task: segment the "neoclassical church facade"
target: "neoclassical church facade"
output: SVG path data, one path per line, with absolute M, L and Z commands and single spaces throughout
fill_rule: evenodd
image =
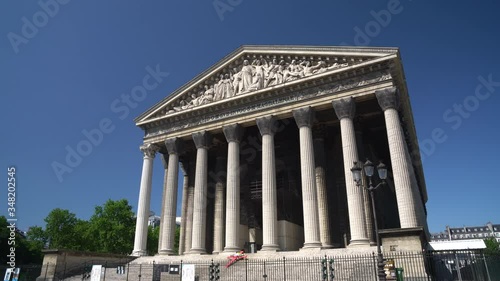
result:
M 427 229 L 427 194 L 409 96 L 399 50 L 394 48 L 304 46 L 242 46 L 140 115 L 135 122 L 145 133 L 141 150 L 144 154 L 133 255 L 140 256 L 146 255 L 147 225 L 150 205 L 152 169 L 154 156 L 161 157 L 165 169 L 158 254 L 164 255 L 174 254 L 176 206 L 181 205 L 182 214 L 179 254 L 193 254 L 233 252 L 243 248 L 261 251 L 294 251 L 304 248 L 370 247 L 375 241 L 374 224 L 371 203 L 366 189 L 355 184 L 351 170 L 355 162 L 370 159 L 375 163 L 382 161 L 389 169 L 387 184 L 375 191 L 375 204 L 379 229 Z M 182 193 L 182 200 L 177 202 L 178 193 Z

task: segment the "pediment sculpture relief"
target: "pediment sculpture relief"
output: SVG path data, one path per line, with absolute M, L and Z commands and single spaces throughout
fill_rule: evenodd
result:
M 240 67 L 234 67 L 230 70 L 219 74 L 215 82 L 205 82 L 203 89 L 195 90 L 180 98 L 167 108 L 166 114 L 177 112 L 213 102 L 229 98 L 253 91 L 281 84 L 335 69 L 348 66 L 348 62 L 342 63 L 336 62 L 329 64 L 323 60 L 312 61 L 306 60 L 299 60 L 291 59 L 288 63 L 284 60 L 273 59 L 269 62 L 262 58 L 258 58 L 251 61 L 244 59 Z

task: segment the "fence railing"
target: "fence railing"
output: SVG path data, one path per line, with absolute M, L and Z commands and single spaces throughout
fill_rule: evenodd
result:
M 168 264 L 156 263 L 149 264 L 111 263 L 99 261 L 86 263 L 68 268 L 64 263 L 57 266 L 49 264 L 30 266 L 21 266 L 20 280 L 55 281 L 90 280 L 90 274 L 93 265 L 102 265 L 101 281 L 121 280 L 146 281 L 182 280 L 182 269 L 190 270 L 197 281 L 224 280 L 250 281 L 259 280 L 272 281 L 276 280 L 283 281 L 335 280 L 366 281 L 377 281 L 377 268 L 376 255 L 369 254 L 307 257 L 284 257 L 276 259 L 266 259 L 252 258 L 241 260 L 226 268 L 228 260 L 220 259 L 192 261 L 179 260 Z M 395 268 L 401 268 L 404 280 L 419 281 L 500 281 L 500 255 L 488 256 L 479 251 L 450 251 L 448 252 L 428 252 L 414 253 L 396 252 L 384 253 L 388 275 L 396 280 Z M 1 267 L 3 273 L 6 267 Z M 189 279 L 185 276 L 184 281 Z

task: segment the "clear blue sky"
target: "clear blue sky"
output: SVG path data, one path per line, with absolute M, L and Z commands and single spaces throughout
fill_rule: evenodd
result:
M 441 231 L 445 226 L 480 225 L 489 221 L 500 223 L 499 148 L 500 69 L 499 2 L 495 1 L 421 1 L 417 0 L 363 1 L 265 1 L 261 0 L 175 1 L 40 1 L 51 4 L 44 8 L 36 1 L 10 1 L 0 2 L 0 79 L 2 135 L 0 140 L 2 176 L 0 195 L 0 214 L 7 214 L 7 167 L 14 165 L 17 169 L 17 213 L 21 230 L 33 225 L 44 225 L 43 218 L 54 208 L 68 209 L 82 219 L 88 219 L 95 207 L 109 199 L 127 198 L 136 210 L 143 158 L 138 148 L 144 133 L 134 125 L 132 119 L 232 51 L 243 44 L 350 45 L 397 46 L 401 49 L 419 140 L 427 148 L 424 152 L 424 166 L 429 197 L 428 218 L 431 231 Z M 69 173 L 59 181 L 51 166 L 54 161 L 64 163 L 68 146 L 73 149 L 85 138 L 82 132 L 98 128 L 100 121 L 107 118 L 114 129 Z M 171 73 L 153 90 L 149 91 L 144 100 L 128 108 L 130 112 L 118 114 L 109 108 L 113 102 L 120 103 L 121 95 L 130 93 L 132 88 L 141 84 L 149 66 L 154 68 L 158 65 L 161 71 Z M 155 163 L 151 209 L 159 214 L 163 176 L 161 161 L 157 156 Z M 434 129 L 442 130 L 446 136 L 445 142 L 431 141 Z

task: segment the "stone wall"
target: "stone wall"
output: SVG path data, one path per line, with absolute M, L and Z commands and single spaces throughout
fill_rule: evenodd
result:
M 104 265 L 109 263 L 112 264 L 126 264 L 136 258 L 134 257 L 121 255 L 100 253 L 82 252 L 67 250 L 50 249 L 50 250 L 43 250 L 44 257 L 42 269 L 41 273 L 37 280 L 38 281 L 42 280 L 49 281 L 57 280 L 56 276 L 61 276 L 71 274 L 72 272 L 76 275 L 80 274 L 83 272 L 85 265 L 101 264 Z
M 278 238 L 280 249 L 284 251 L 296 251 L 300 249 L 303 245 L 304 241 L 304 234 L 303 227 L 287 221 L 283 220 L 278 220 Z

